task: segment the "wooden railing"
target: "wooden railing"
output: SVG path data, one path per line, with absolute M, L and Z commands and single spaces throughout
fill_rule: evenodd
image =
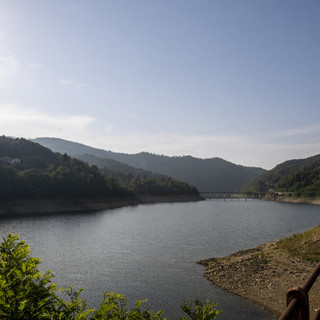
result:
M 279 319 L 280 320 L 310 320 L 309 305 L 309 294 L 308 296 L 309 291 L 313 285 L 320 273 L 320 262 L 306 281 L 302 287 L 292 288 L 287 293 L 287 307 L 286 309 Z M 320 306 L 315 315 L 314 320 L 320 320 Z

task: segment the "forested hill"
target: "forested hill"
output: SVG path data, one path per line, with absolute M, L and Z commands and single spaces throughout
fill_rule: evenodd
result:
M 241 188 L 242 185 L 265 172 L 263 168 L 248 167 L 237 165 L 219 158 L 203 159 L 195 158 L 190 156 L 176 157 L 171 157 L 143 152 L 136 154 L 132 154 L 116 153 L 87 146 L 82 144 L 55 138 L 38 138 L 33 140 L 57 152 L 65 153 L 80 158 L 84 155 L 90 155 L 102 159 L 111 159 L 133 167 L 172 177 L 195 186 L 199 191 L 233 191 Z M 97 158 L 95 163 L 98 164 Z
M 163 175 L 150 171 L 145 170 L 140 168 L 135 168 L 126 164 L 122 163 L 118 161 L 106 158 L 100 158 L 93 155 L 88 154 L 85 154 L 81 155 L 77 155 L 76 157 L 81 160 L 91 165 L 95 165 L 102 169 L 102 168 L 106 168 L 115 172 L 120 172 L 127 175 L 131 175 L 136 177 L 155 178 L 157 178 L 155 179 L 167 177 L 168 176 Z
M 72 158 L 66 154 L 55 153 L 49 149 L 39 144 L 25 139 L 11 138 L 3 136 L 0 139 L 0 200 L 8 200 L 40 198 L 96 198 L 121 197 L 139 195 L 199 195 L 197 189 L 187 184 L 168 177 L 164 177 L 155 175 L 151 177 L 142 176 L 139 180 L 131 175 L 117 173 L 117 171 L 109 170 L 99 171 L 98 167 L 94 165 L 90 165 L 76 158 Z
M 0 139 L 0 200 L 7 200 L 45 198 L 54 198 L 58 197 L 69 198 L 99 198 L 111 196 L 119 196 L 131 194 L 128 190 L 124 190 L 116 185 L 108 184 L 108 181 L 102 176 L 97 167 L 89 165 L 77 159 L 56 153 L 40 145 L 25 139 L 14 139 L 3 136 Z
M 317 155 L 304 159 L 289 160 L 278 165 L 273 169 L 267 172 L 243 186 L 242 191 L 254 191 L 267 192 L 271 189 L 280 192 L 289 192 L 296 196 L 302 196 L 307 197 L 320 196 L 320 155 Z

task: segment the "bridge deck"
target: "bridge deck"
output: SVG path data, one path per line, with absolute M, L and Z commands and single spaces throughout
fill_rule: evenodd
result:
M 231 192 L 200 192 L 200 196 L 206 199 L 239 199 L 237 200 L 243 199 L 247 200 L 248 199 L 257 199 L 261 200 L 265 195 L 265 193 L 251 193 Z

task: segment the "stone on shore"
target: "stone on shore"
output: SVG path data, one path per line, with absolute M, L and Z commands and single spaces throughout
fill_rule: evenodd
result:
M 301 287 L 312 272 L 318 263 L 308 261 L 289 255 L 286 251 L 279 248 L 275 242 L 270 242 L 253 249 L 244 250 L 222 258 L 217 258 L 202 260 L 198 262 L 205 265 L 205 277 L 213 284 L 221 288 L 238 295 L 259 305 L 279 316 L 286 308 L 286 293 L 291 287 Z M 320 303 L 320 279 L 318 279 L 309 292 L 310 304 L 310 314 L 312 319 Z

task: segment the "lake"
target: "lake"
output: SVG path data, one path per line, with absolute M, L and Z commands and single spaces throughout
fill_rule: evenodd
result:
M 254 247 L 262 243 L 305 231 L 320 224 L 320 207 L 311 205 L 278 203 L 255 200 L 210 200 L 198 202 L 185 203 L 141 205 L 97 212 L 41 215 L 42 214 L 13 217 L 0 217 L 0 236 L 4 237 L 10 232 L 17 234 L 29 244 L 33 255 L 42 259 L 41 270 L 52 270 L 55 276 L 54 282 L 63 287 L 74 286 L 85 289 L 82 296 L 90 306 L 98 306 L 104 291 L 120 292 L 126 296 L 130 305 L 140 299 L 149 299 L 146 305 L 154 311 L 164 309 L 164 315 L 171 320 L 182 314 L 179 307 L 182 302 L 199 298 L 204 301 L 208 299 L 216 303 L 223 312 L 217 319 L 276 319 L 271 314 L 237 296 L 225 292 L 211 284 L 203 277 L 204 267 L 196 264 L 197 260 L 212 257 L 224 256 L 243 249 Z

